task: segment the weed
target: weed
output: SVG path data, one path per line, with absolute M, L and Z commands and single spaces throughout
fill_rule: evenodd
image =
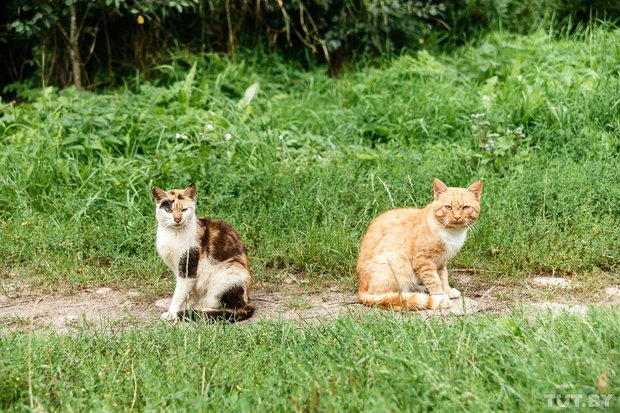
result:
M 296 310 L 310 309 L 312 305 L 307 297 L 300 296 L 296 296 L 298 297 L 293 297 L 287 300 L 284 304 L 286 308 Z

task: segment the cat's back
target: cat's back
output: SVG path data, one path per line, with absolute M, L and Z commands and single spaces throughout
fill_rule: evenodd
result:
M 421 217 L 421 210 L 413 208 L 404 208 L 400 209 L 395 209 L 387 211 L 381 214 L 374 219 L 369 226 L 363 238 L 360 249 L 362 254 L 365 251 L 373 249 L 378 245 L 391 240 L 397 241 L 400 239 L 408 237 L 415 229 Z
M 400 228 L 409 226 L 416 223 L 420 216 L 421 209 L 411 208 L 400 208 L 398 209 L 394 209 L 384 212 L 375 218 L 368 227 L 367 234 L 378 231 L 381 232 L 395 228 Z
M 247 268 L 249 268 L 247 256 L 247 249 L 239 233 L 228 223 L 222 220 L 205 217 L 199 217 L 197 234 L 199 241 L 201 251 L 201 255 L 216 262 L 221 262 L 230 261 L 237 262 Z

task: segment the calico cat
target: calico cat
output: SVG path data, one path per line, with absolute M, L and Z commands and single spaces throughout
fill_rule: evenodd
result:
M 386 308 L 415 310 L 445 308 L 450 307 L 450 299 L 460 297 L 460 291 L 449 286 L 447 265 L 448 261 L 456 255 L 464 243 L 468 229 L 476 222 L 480 212 L 480 199 L 482 191 L 482 181 L 477 181 L 467 188 L 449 188 L 436 177 L 433 182 L 434 192 L 434 201 L 422 209 L 395 209 L 384 213 L 373 220 L 364 236 L 361 244 L 356 268 L 359 281 L 358 299 L 360 303 L 370 306 L 378 306 Z
M 169 309 L 161 318 L 171 321 L 183 318 L 225 319 L 229 321 L 240 321 L 248 318 L 254 313 L 254 308 L 250 303 L 248 295 L 251 287 L 251 274 L 246 249 L 239 234 L 228 224 L 222 221 L 203 217 L 197 217 L 195 213 L 195 202 L 196 184 L 191 184 L 187 189 L 164 191 L 156 187 L 151 188 L 156 204 L 156 217 L 158 222 L 157 237 L 157 250 L 161 258 L 176 276 L 176 286 Z

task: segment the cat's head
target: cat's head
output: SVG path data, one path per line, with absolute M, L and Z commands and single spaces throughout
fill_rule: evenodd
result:
M 433 182 L 434 194 L 434 200 L 432 205 L 434 216 L 438 223 L 445 228 L 467 228 L 472 226 L 476 221 L 480 212 L 480 199 L 483 185 L 481 179 L 475 182 L 466 188 L 456 188 L 448 187 L 436 177 Z
M 182 228 L 194 219 L 195 215 L 195 201 L 196 185 L 192 183 L 187 189 L 177 189 L 165 191 L 157 187 L 152 187 L 152 194 L 156 203 L 156 217 L 159 224 L 165 227 L 176 228 Z

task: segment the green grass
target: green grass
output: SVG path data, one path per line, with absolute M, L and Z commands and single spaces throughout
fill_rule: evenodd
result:
M 73 90 L 24 90 L 19 104 L 0 104 L 0 294 L 15 296 L 21 291 L 64 292 L 102 285 L 139 290 L 145 299 L 170 294 L 173 280 L 155 253 L 155 221 L 149 187 L 182 187 L 192 182 L 198 183 L 198 212 L 230 221 L 246 239 L 257 282 L 274 291 L 288 278 L 311 290 L 329 283 L 352 291 L 355 287 L 354 265 L 360 238 L 373 216 L 391 207 L 422 206 L 431 200 L 431 181 L 435 175 L 453 187 L 484 179 L 481 219 L 452 265 L 505 284 L 519 284 L 524 275 L 535 273 L 574 275 L 586 286 L 590 280 L 618 284 L 619 251 L 620 159 L 620 31 L 598 29 L 567 37 L 538 33 L 527 36 L 493 34 L 445 56 L 425 52 L 358 67 L 332 79 L 320 69 L 303 70 L 274 56 L 239 55 L 236 63 L 217 56 L 177 56 L 173 65 L 163 68 L 160 82 L 140 83 L 138 76 L 120 90 L 77 93 Z M 615 395 L 611 405 L 618 410 L 618 368 L 620 321 L 618 310 L 596 310 L 583 319 L 568 315 L 530 319 L 522 314 L 423 320 L 384 313 L 345 317 L 326 324 L 308 325 L 266 322 L 232 325 L 149 326 L 123 330 L 118 326 L 94 332 L 92 327 L 69 335 L 23 333 L 29 321 L 19 317 L 9 320 L 23 332 L 0 334 L 0 411 L 39 409 L 67 411 L 153 410 L 192 411 L 555 411 L 547 405 L 547 395 Z M 288 308 L 306 308 L 306 299 L 290 297 Z M 251 101 L 241 99 L 255 82 L 261 87 Z M 607 376 L 607 390 L 598 384 Z
M 299 277 L 352 289 L 355 285 L 354 264 L 360 238 L 371 219 L 386 208 L 424 205 L 431 200 L 431 181 L 435 175 L 454 187 L 485 179 L 481 221 L 452 265 L 510 278 L 531 273 L 570 274 L 604 272 L 616 279 L 619 264 L 620 170 L 616 166 L 620 157 L 619 74 L 620 32 L 598 29 L 562 39 L 539 32 L 530 36 L 488 35 L 478 43 L 440 57 L 424 52 L 352 71 L 331 79 L 320 69 L 302 70 L 273 56 L 247 56 L 234 63 L 216 56 L 179 56 L 173 66 L 161 69 L 166 80 L 154 85 L 129 82 L 126 89 L 93 93 L 64 90 L 29 91 L 20 105 L 4 103 L 0 110 L 0 231 L 0 266 L 3 278 L 23 281 L 43 289 L 68 291 L 88 285 L 115 285 L 161 293 L 170 289 L 171 281 L 154 251 L 155 223 L 149 189 L 153 184 L 166 188 L 198 183 L 198 212 L 230 221 L 247 241 L 257 281 L 277 283 L 285 272 Z M 258 81 L 260 90 L 249 103 L 238 105 L 247 87 Z
M 533 319 L 520 312 L 502 316 L 475 316 L 422 319 L 415 316 L 402 319 L 388 312 L 353 314 L 327 324 L 315 324 L 302 327 L 292 323 L 261 322 L 256 324 L 222 325 L 157 326 L 126 331 L 110 329 L 97 332 L 59 336 L 52 334 L 6 334 L 0 338 L 0 409 L 7 412 L 41 408 L 46 411 L 125 411 L 131 409 L 153 411 L 431 411 L 530 412 L 557 411 L 557 405 L 547 406 L 547 394 L 560 395 L 563 402 L 570 395 L 582 395 L 587 402 L 589 395 L 613 395 L 609 412 L 619 409 L 618 359 L 620 355 L 620 312 L 595 308 L 585 318 L 566 314 L 556 317 L 546 314 Z
M 145 285 L 159 292 L 170 282 L 153 249 L 155 228 L 149 186 L 180 187 L 197 181 L 199 212 L 225 219 L 237 227 L 248 243 L 258 280 L 270 281 L 286 270 L 353 289 L 353 268 L 359 240 L 372 217 L 390 207 L 421 206 L 430 201 L 432 177 L 437 176 L 452 186 L 465 185 L 480 177 L 485 181 L 482 219 L 453 265 L 512 276 L 534 272 L 582 273 L 599 269 L 616 274 L 618 265 L 620 181 L 619 154 L 620 150 L 619 79 L 616 57 L 620 52 L 620 31 L 597 31 L 559 40 L 541 33 L 525 37 L 492 35 L 449 56 L 433 56 L 424 52 L 330 79 L 320 70 L 303 71 L 274 57 L 248 59 L 236 64 L 214 56 L 192 58 L 198 68 L 168 85 L 143 84 L 99 94 L 49 90 L 31 93 L 29 103 L 3 105 L 0 120 L 0 226 L 4 235 L 0 241 L 2 274 L 54 289 L 94 284 Z M 257 81 L 261 90 L 244 109 L 237 106 L 246 88 Z

